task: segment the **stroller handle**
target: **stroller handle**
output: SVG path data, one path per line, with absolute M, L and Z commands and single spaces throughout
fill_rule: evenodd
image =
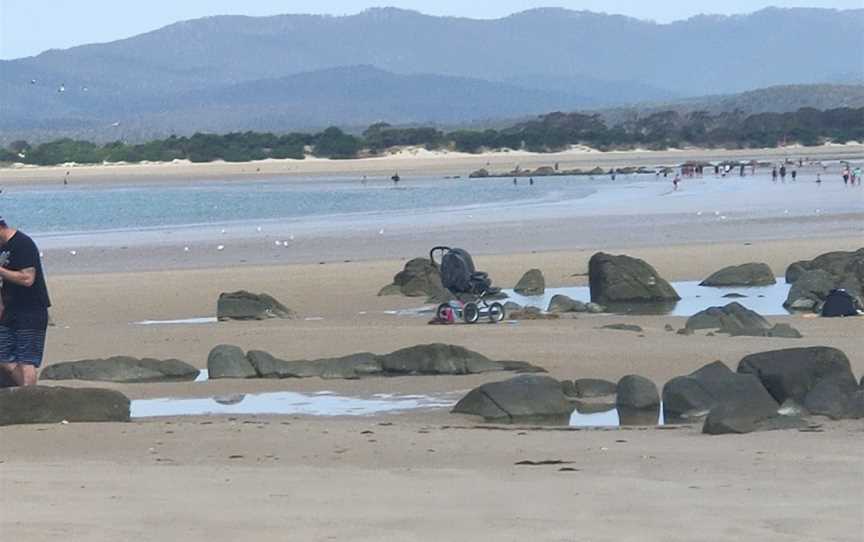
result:
M 434 267 L 440 267 L 440 263 L 435 261 L 435 253 L 438 252 L 445 253 L 450 251 L 451 249 L 450 247 L 442 246 L 436 246 L 430 250 L 429 256 L 431 262 Z

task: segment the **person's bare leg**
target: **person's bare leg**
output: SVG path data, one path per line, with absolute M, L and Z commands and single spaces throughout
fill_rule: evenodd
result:
M 16 372 L 18 376 L 16 380 L 20 386 L 31 386 L 36 385 L 38 377 L 36 367 L 30 364 L 24 363 L 19 363 L 16 368 Z

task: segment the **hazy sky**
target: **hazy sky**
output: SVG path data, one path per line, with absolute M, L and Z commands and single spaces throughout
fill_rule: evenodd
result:
M 64 48 L 87 43 L 111 41 L 149 31 L 180 20 L 222 14 L 266 15 L 289 13 L 325 13 L 338 15 L 353 14 L 369 7 L 385 5 L 417 10 L 428 14 L 465 16 L 475 18 L 496 18 L 529 8 L 554 6 L 620 14 L 663 22 L 681 19 L 700 13 L 747 13 L 769 6 L 794 7 L 861 8 L 864 0 L 773 0 L 769 1 L 749 0 L 493 0 L 382 0 L 376 1 L 352 0 L 168 0 L 0 0 L 0 58 L 5 59 L 33 55 L 50 48 Z

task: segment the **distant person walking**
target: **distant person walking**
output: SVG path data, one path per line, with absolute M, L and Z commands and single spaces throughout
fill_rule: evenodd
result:
M 862 177 L 862 169 L 858 166 L 853 172 L 854 179 L 856 179 L 858 187 L 859 186 L 861 185 Z
M 786 174 L 787 173 L 786 166 L 784 165 L 782 165 L 780 169 L 780 172 L 781 182 L 785 182 Z
M 676 174 L 673 180 L 673 191 L 677 191 L 679 187 L 680 179 L 679 175 Z
M 847 185 L 849 184 L 850 174 L 848 167 L 844 167 L 842 175 L 844 182 L 844 184 Z
M 6 260 L 0 268 L 2 311 L 0 318 L 0 370 L 5 371 L 18 386 L 36 385 L 37 371 L 42 362 L 48 321 L 48 310 L 50 303 L 38 248 L 29 236 L 9 226 L 0 217 L 0 250 Z
M 793 182 L 796 181 L 797 177 L 797 170 L 795 169 L 793 169 L 791 173 L 791 177 Z
M 772 181 L 776 182 L 777 181 L 778 173 L 776 165 L 772 170 Z

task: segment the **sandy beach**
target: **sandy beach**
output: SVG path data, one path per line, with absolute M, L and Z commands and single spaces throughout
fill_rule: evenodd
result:
M 718 437 L 700 435 L 700 426 L 570 430 L 521 426 L 487 426 L 478 419 L 430 409 L 362 417 L 326 417 L 241 415 L 142 419 L 125 424 L 59 424 L 0 428 L 0 532 L 5 540 L 282 540 L 660 540 L 859 541 L 864 527 L 863 421 L 818 421 L 819 428 Z M 830 251 L 860 249 L 864 222 L 861 193 L 832 188 L 824 194 L 790 188 L 784 200 L 768 192 L 746 192 L 751 200 L 722 220 L 704 202 L 742 199 L 739 193 L 690 192 L 695 200 L 663 198 L 640 205 L 569 203 L 568 208 L 512 206 L 499 221 L 474 220 L 490 210 L 448 211 L 444 218 L 410 222 L 411 211 L 393 214 L 384 234 L 362 221 L 331 231 L 291 224 L 298 237 L 291 250 L 273 248 L 273 238 L 243 232 L 210 241 L 202 229 L 191 252 L 162 232 L 127 243 L 110 236 L 49 236 L 45 242 L 54 327 L 50 327 L 45 364 L 118 355 L 180 359 L 204 369 L 208 352 L 218 343 L 265 350 L 283 359 L 313 359 L 362 352 L 384 353 L 411 345 L 440 342 L 464 346 L 495 359 L 523 360 L 542 366 L 556 379 L 645 375 L 658 385 L 718 359 L 734 368 L 746 354 L 793 346 L 832 346 L 845 351 L 858 378 L 864 373 L 861 319 L 816 319 L 799 314 L 768 317 L 799 328 L 804 339 L 683 335 L 667 332 L 684 326 L 685 317 L 599 314 L 494 326 L 429 326 L 427 317 L 391 313 L 424 305 L 422 298 L 376 296 L 410 258 L 421 256 L 439 241 L 467 247 L 499 286 L 510 288 L 530 267 L 542 269 L 549 287 L 586 285 L 587 261 L 598 249 L 648 260 L 667 280 L 700 280 L 726 265 L 765 261 L 779 277 L 791 263 Z M 463 175 L 479 167 L 508 168 L 513 156 L 467 156 L 432 160 L 421 157 L 342 162 L 183 165 L 74 168 L 71 178 L 96 184 L 177 181 L 186 177 L 246 179 L 255 175 L 384 175 L 391 171 Z M 376 394 L 455 394 L 508 376 L 493 373 L 471 376 L 374 378 L 355 380 L 234 380 L 162 384 L 99 384 L 138 399 L 290 391 L 366 397 Z M 563 167 L 653 165 L 697 159 L 809 157 L 828 160 L 862 155 L 862 146 L 760 151 L 636 153 L 518 156 L 522 168 L 559 161 Z M 240 289 L 269 293 L 299 313 L 296 320 L 138 326 L 135 322 L 214 316 L 218 293 Z M 48 184 L 59 169 L 0 171 L 3 185 Z M 642 333 L 599 329 L 611 323 L 639 324 Z M 517 466 L 523 460 L 561 460 L 561 465 Z M 272 226 L 276 240 L 289 231 Z M 212 250 L 217 241 L 231 250 Z

